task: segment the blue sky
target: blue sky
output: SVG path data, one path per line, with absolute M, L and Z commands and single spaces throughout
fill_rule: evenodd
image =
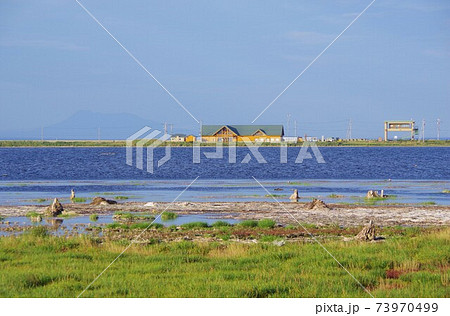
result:
M 106 1 L 80 0 L 92 13 L 197 118 L 205 124 L 248 124 L 371 2 L 358 0 L 282 1 Z M 288 113 L 297 123 L 299 135 L 345 136 L 348 122 L 352 118 L 354 137 L 382 137 L 383 120 L 403 119 L 426 120 L 426 137 L 436 137 L 436 118 L 441 118 L 441 136 L 450 137 L 450 1 L 417 0 L 405 1 L 377 0 L 369 10 L 310 67 L 300 79 L 255 122 L 261 124 L 286 124 Z M 0 130 L 31 128 L 50 125 L 61 121 L 81 110 L 109 113 L 131 113 L 152 121 L 173 123 L 175 128 L 198 130 L 198 124 L 177 105 L 73 0 L 10 1 L 1 0 L 0 8 Z

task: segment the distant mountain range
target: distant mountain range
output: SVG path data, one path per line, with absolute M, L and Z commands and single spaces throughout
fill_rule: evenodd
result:
M 58 123 L 46 127 L 23 130 L 0 130 L 0 139 L 4 139 L 19 140 L 17 139 L 36 140 L 41 139 L 42 135 L 45 140 L 64 140 L 85 139 L 122 140 L 133 134 L 143 127 L 146 126 L 163 131 L 164 127 L 161 122 L 150 121 L 136 115 L 128 113 L 101 113 L 83 110 Z M 176 133 L 189 133 L 189 130 L 176 129 Z

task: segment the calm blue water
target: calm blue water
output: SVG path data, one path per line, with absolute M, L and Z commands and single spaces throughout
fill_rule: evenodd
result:
M 385 194 L 396 195 L 395 199 L 387 202 L 404 203 L 423 203 L 431 201 L 446 205 L 450 205 L 450 194 L 442 192 L 450 189 L 450 147 L 407 147 L 341 148 L 331 147 L 319 148 L 326 162 L 320 165 L 315 159 L 307 159 L 301 164 L 294 163 L 300 148 L 288 148 L 288 163 L 280 164 L 280 148 L 259 148 L 267 163 L 259 165 L 254 157 L 247 163 L 240 163 L 250 151 L 246 148 L 237 148 L 236 164 L 228 164 L 228 151 L 224 148 L 224 159 L 206 159 L 202 152 L 212 152 L 214 148 L 202 148 L 201 164 L 192 163 L 192 148 L 172 148 L 172 158 L 152 174 L 125 164 L 125 148 L 0 148 L 0 205 L 39 204 L 49 204 L 55 196 L 67 203 L 72 187 L 79 197 L 90 199 L 95 196 L 103 196 L 114 199 L 117 195 L 126 195 L 129 201 L 172 201 L 195 177 L 200 176 L 199 180 L 182 195 L 181 201 L 227 201 L 272 200 L 262 188 L 253 180 L 252 175 L 262 182 L 272 194 L 277 194 L 280 200 L 287 200 L 293 189 L 299 189 L 301 198 L 308 200 L 312 197 L 319 197 L 328 202 L 359 202 L 368 190 L 385 190 Z M 164 156 L 163 149 L 157 148 L 154 159 Z M 336 199 L 328 196 L 332 194 L 338 194 L 344 196 Z M 35 199 L 48 199 L 41 202 Z
M 267 162 L 259 165 L 254 157 L 247 163 L 240 163 L 250 151 L 246 148 L 237 148 L 237 162 L 233 164 L 228 163 L 228 150 L 224 147 L 224 159 L 206 159 L 202 152 L 212 152 L 213 148 L 202 148 L 201 164 L 193 164 L 192 148 L 171 148 L 171 159 L 159 168 L 155 169 L 153 174 L 125 164 L 125 148 L 0 148 L 0 176 L 3 181 L 20 180 L 77 180 L 184 179 L 192 179 L 198 176 L 203 179 L 249 179 L 253 176 L 259 179 L 393 179 L 450 180 L 450 147 L 372 147 L 351 147 L 343 148 L 329 147 L 319 148 L 326 163 L 320 164 L 314 159 L 306 159 L 300 164 L 294 163 L 300 148 L 288 148 L 288 163 L 284 164 L 280 163 L 280 148 L 267 147 L 258 149 Z M 155 159 L 162 158 L 164 149 L 158 147 L 155 152 Z

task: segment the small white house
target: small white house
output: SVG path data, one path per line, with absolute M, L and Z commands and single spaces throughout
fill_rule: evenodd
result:
M 175 142 L 184 142 L 186 139 L 186 135 L 184 134 L 175 134 L 170 137 L 170 141 Z

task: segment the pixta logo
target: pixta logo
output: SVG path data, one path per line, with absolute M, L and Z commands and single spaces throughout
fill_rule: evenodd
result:
M 164 164 L 171 159 L 170 134 L 163 133 L 158 130 L 151 131 L 150 127 L 146 126 L 126 139 L 126 164 L 133 167 L 133 154 L 136 153 L 135 162 L 136 168 L 152 173 Z M 245 148 L 249 151 L 242 160 L 237 161 L 237 144 L 234 142 L 227 143 L 228 153 L 228 163 L 233 164 L 237 163 L 246 164 L 250 162 L 250 160 L 255 159 L 257 163 L 262 164 L 268 163 L 259 150 L 261 145 L 259 142 L 253 142 L 244 137 L 242 144 L 238 147 Z M 201 164 L 202 151 L 205 159 L 222 159 L 225 157 L 223 148 L 225 143 L 217 142 L 212 146 L 201 146 L 202 142 L 198 139 L 192 143 L 192 162 L 195 164 Z M 317 163 L 326 163 L 317 145 L 313 142 L 304 142 L 301 147 L 295 160 L 295 164 L 301 164 L 306 159 L 314 159 L 308 149 L 311 149 L 313 155 Z M 288 147 L 286 142 L 281 142 L 277 144 L 280 154 L 280 164 L 288 164 Z M 154 160 L 154 149 L 164 144 L 165 155 L 156 162 L 156 168 Z M 146 159 L 144 159 L 144 148 L 146 148 Z
M 132 166 L 133 166 L 133 160 L 134 144 L 136 148 L 136 168 L 144 170 L 144 147 L 146 147 L 146 151 L 145 170 L 150 173 L 154 173 L 154 149 L 169 140 L 171 136 L 170 134 L 164 134 L 158 138 L 155 137 L 163 133 L 158 130 L 154 130 L 148 133 L 151 129 L 150 127 L 146 126 L 126 139 L 126 164 Z M 161 167 L 165 163 L 171 158 L 171 151 L 170 144 L 166 142 L 165 149 L 165 155 L 157 161 L 157 168 Z

